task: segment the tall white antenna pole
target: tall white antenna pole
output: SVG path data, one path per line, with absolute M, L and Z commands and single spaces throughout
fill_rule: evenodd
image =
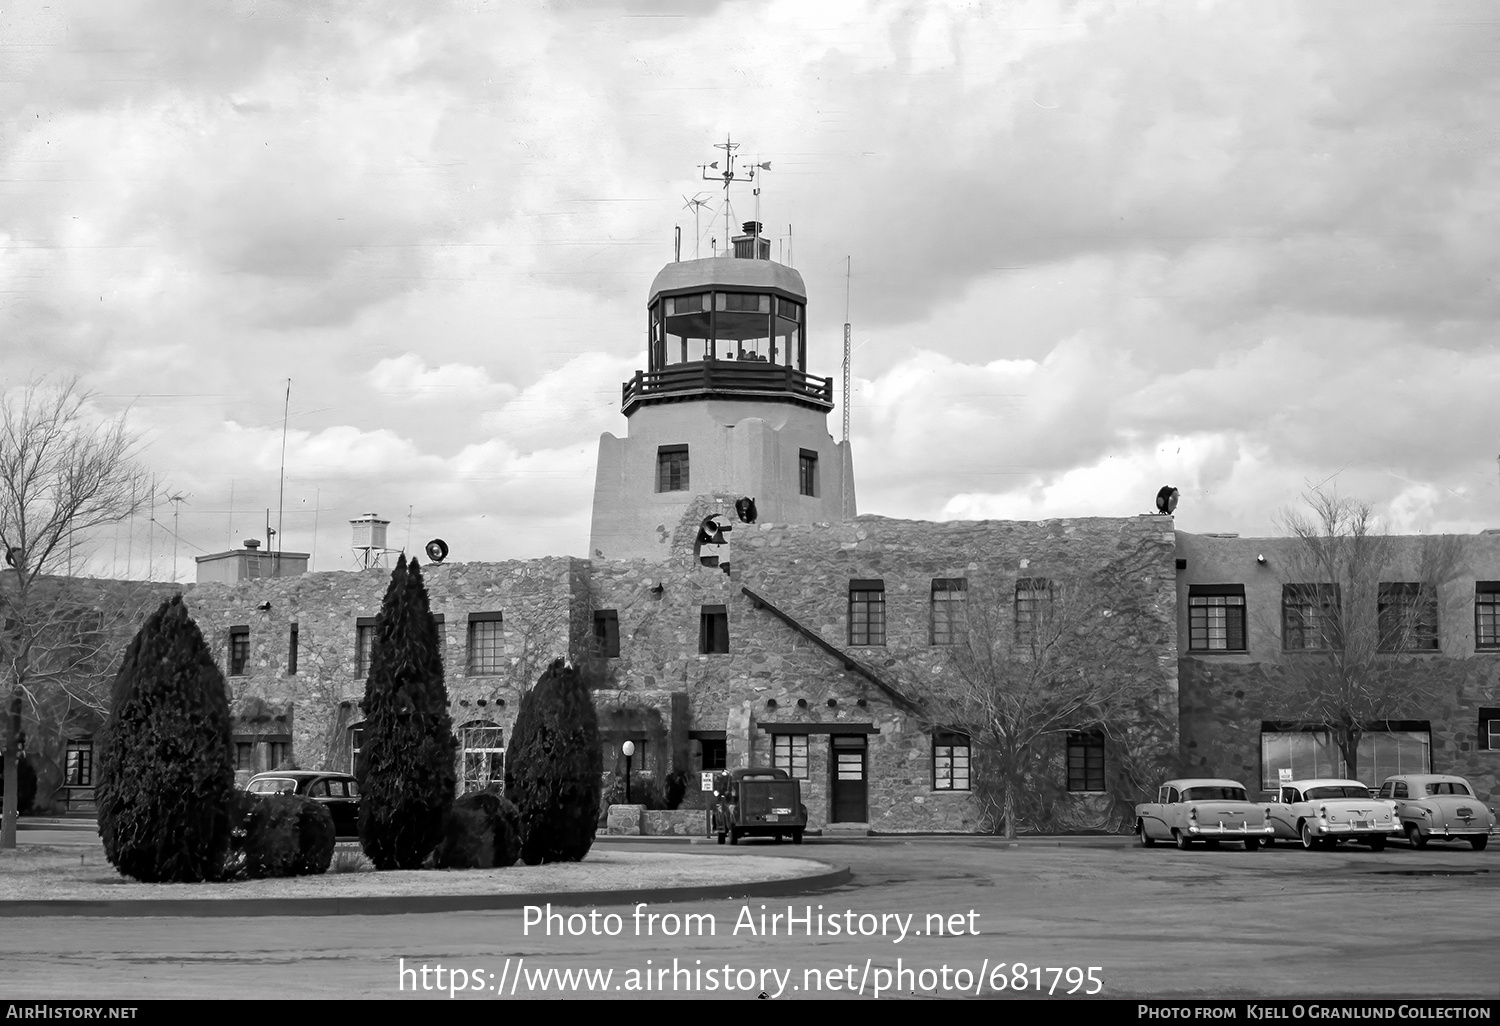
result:
M 273 576 L 279 576 L 281 562 L 278 556 L 282 549 L 282 528 L 284 509 L 284 492 L 285 458 L 288 422 L 291 379 L 288 377 L 284 408 L 283 437 L 282 441 L 278 506 L 278 515 L 275 551 L 277 555 L 273 557 Z
M 842 518 L 847 521 L 849 517 L 849 453 L 851 386 L 851 329 L 849 305 L 850 284 L 852 276 L 852 257 L 846 256 L 846 316 L 843 335 L 843 394 L 842 427 L 843 442 L 842 453 L 842 483 L 841 492 Z
M 315 516 L 313 538 L 309 570 L 315 570 L 316 547 L 317 541 L 319 509 L 320 505 L 320 487 L 315 490 Z

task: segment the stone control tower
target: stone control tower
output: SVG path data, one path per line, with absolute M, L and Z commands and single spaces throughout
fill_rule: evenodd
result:
M 752 497 L 761 523 L 835 522 L 855 515 L 853 469 L 848 442 L 834 442 L 826 418 L 833 405 L 832 380 L 807 373 L 807 292 L 799 272 L 769 259 L 770 247 L 758 222 L 748 222 L 732 241 L 734 254 L 670 263 L 654 278 L 647 300 L 647 366 L 622 386 L 622 410 L 629 422 L 625 439 L 606 432 L 600 438 L 589 553 L 594 558 L 666 561 L 672 557 L 672 533 L 696 496 L 708 494 Z

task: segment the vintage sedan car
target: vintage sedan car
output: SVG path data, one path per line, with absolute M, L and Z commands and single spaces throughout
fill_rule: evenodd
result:
M 252 777 L 246 786 L 246 791 L 252 795 L 295 794 L 311 798 L 324 805 L 333 816 L 337 838 L 358 837 L 359 792 L 356 778 L 350 774 L 328 771 L 285 770 L 261 773 Z
M 1157 801 L 1136 805 L 1136 831 L 1142 847 L 1151 847 L 1159 841 L 1173 841 L 1179 849 L 1188 849 L 1193 842 L 1202 841 L 1212 846 L 1221 841 L 1242 841 L 1249 852 L 1255 850 L 1270 833 L 1263 806 L 1249 800 L 1243 786 L 1234 780 L 1211 778 L 1191 778 L 1166 781 L 1159 789 Z
M 712 812 L 712 828 L 720 843 L 738 844 L 740 838 L 746 836 L 770 836 L 778 843 L 788 836 L 796 845 L 801 843 L 808 819 L 806 807 L 801 801 L 800 782 L 781 769 L 760 768 L 739 768 L 715 775 Z
M 1467 780 L 1457 776 L 1428 774 L 1409 774 L 1387 777 L 1380 790 L 1380 796 L 1393 802 L 1400 827 L 1414 848 L 1422 848 L 1431 840 L 1467 840 L 1475 850 L 1483 850 L 1495 828 L 1497 816 L 1478 800 Z
M 1293 781 L 1281 785 L 1266 811 L 1276 839 L 1296 840 L 1307 850 L 1332 848 L 1340 841 L 1351 840 L 1367 844 L 1376 852 L 1384 849 L 1387 839 L 1400 833 L 1391 802 L 1370 797 L 1370 788 L 1356 780 L 1327 778 Z

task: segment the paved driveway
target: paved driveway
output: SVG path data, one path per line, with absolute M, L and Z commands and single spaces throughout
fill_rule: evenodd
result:
M 462 997 L 559 996 L 559 992 L 658 997 L 746 997 L 764 990 L 782 996 L 921 993 L 944 998 L 977 993 L 1033 996 L 1038 988 L 1098 990 L 1103 997 L 1500 997 L 1500 852 L 1467 849 L 1310 852 L 1285 848 L 1262 851 L 1137 849 L 1120 840 L 1061 846 L 965 838 L 809 843 L 806 854 L 852 866 L 854 881 L 836 890 L 798 898 L 653 903 L 645 907 L 552 908 L 552 912 L 468 912 L 425 915 L 218 919 L 11 919 L 0 941 L 0 970 L 9 997 L 301 997 L 444 996 L 456 985 Z M 771 846 L 671 848 L 730 859 Z

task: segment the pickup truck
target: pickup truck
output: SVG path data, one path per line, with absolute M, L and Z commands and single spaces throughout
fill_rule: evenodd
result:
M 761 767 L 737 769 L 715 775 L 712 812 L 712 827 L 720 843 L 738 844 L 740 838 L 747 836 L 771 836 L 778 843 L 789 836 L 794 844 L 800 844 L 807 824 L 807 810 L 801 801 L 799 781 L 789 776 L 785 770 Z

